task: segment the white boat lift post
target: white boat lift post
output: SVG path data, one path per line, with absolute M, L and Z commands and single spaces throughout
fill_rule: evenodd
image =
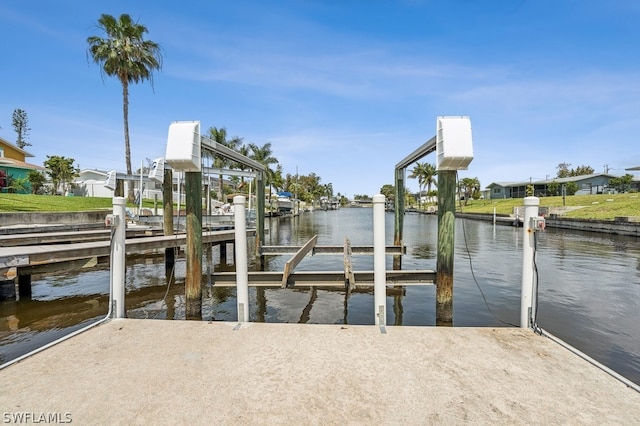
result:
M 245 203 L 245 196 L 235 196 L 233 199 L 234 206 L 235 234 L 235 261 L 237 285 L 237 307 L 238 323 L 248 322 L 249 318 L 248 274 L 248 262 L 247 241 Z
M 385 196 L 381 194 L 373 195 L 373 207 L 374 269 L 374 310 L 375 324 L 379 326 L 382 333 L 386 333 L 386 256 L 385 233 Z
M 543 230 L 545 225 L 545 221 L 543 217 L 538 216 L 539 210 L 540 199 L 532 196 L 524 198 L 523 241 L 522 287 L 521 290 L 521 305 L 520 328 L 526 328 L 533 327 L 536 323 L 536 316 L 537 298 L 535 297 L 537 282 L 537 271 L 535 271 L 536 241 L 536 232 Z
M 111 227 L 112 231 L 111 240 L 111 252 L 110 256 L 111 262 L 111 283 L 110 283 L 112 294 L 114 307 L 113 312 L 115 318 L 125 318 L 125 289 L 126 253 L 125 242 L 126 244 L 126 216 L 125 211 L 126 199 L 123 197 L 113 197 L 113 214 L 107 216 L 105 220 L 105 225 Z

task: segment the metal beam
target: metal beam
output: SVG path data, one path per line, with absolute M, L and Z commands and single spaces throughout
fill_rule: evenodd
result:
M 336 286 L 345 288 L 345 278 L 344 271 L 299 271 L 291 274 L 288 279 L 290 283 L 300 286 Z M 404 271 L 387 271 L 386 285 L 391 286 L 420 285 L 433 285 L 436 277 L 436 272 L 432 270 L 406 270 Z M 283 273 L 275 271 L 257 272 L 248 271 L 249 286 L 261 286 L 281 288 Z M 214 286 L 236 286 L 236 272 L 220 272 L 212 275 Z M 374 271 L 353 271 L 359 287 L 365 286 L 369 287 L 373 285 L 374 279 Z
M 436 151 L 436 136 L 434 136 L 406 157 L 396 165 L 396 169 L 405 169 L 411 164 L 419 160 L 423 157 L 432 152 Z
M 295 268 L 306 255 L 308 253 L 313 250 L 316 244 L 317 240 L 317 235 L 314 235 L 311 239 L 294 254 L 286 263 L 284 269 L 281 288 L 286 288 L 289 277 Z
M 266 167 L 260 163 L 247 157 L 232 149 L 216 142 L 213 140 L 205 136 L 201 136 L 201 147 L 216 153 L 255 170 L 266 171 Z
M 297 253 L 301 248 L 301 246 L 262 246 L 261 255 L 283 255 Z M 318 245 L 313 248 L 313 255 L 339 255 L 344 253 L 344 246 L 324 246 Z M 373 246 L 351 246 L 351 255 L 373 255 Z M 386 254 L 393 255 L 406 254 L 406 248 L 398 246 L 386 246 Z
M 249 178 L 255 178 L 259 172 L 255 171 L 246 171 L 238 170 L 226 169 L 207 167 L 202 167 L 202 172 L 205 174 L 210 174 L 216 176 L 222 175 L 229 176 L 235 176 Z

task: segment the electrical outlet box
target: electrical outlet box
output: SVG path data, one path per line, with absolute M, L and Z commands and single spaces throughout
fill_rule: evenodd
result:
M 535 231 L 544 231 L 546 223 L 545 218 L 541 216 L 536 216 L 538 217 L 531 217 L 530 220 L 530 228 Z
M 105 218 L 105 226 L 111 228 L 117 227 L 119 224 L 119 216 L 112 214 L 107 214 Z

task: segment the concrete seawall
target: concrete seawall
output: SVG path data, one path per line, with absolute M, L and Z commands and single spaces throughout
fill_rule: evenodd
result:
M 5 227 L 12 227 L 19 226 L 23 227 L 36 226 L 40 227 L 50 225 L 74 225 L 81 229 L 88 225 L 93 226 L 104 223 L 105 216 L 111 212 L 108 208 L 104 210 L 73 212 L 22 212 L 0 213 L 0 234 L 6 233 Z
M 95 227 L 103 224 L 105 217 L 111 210 L 97 210 L 95 211 L 73 212 L 50 212 L 34 213 L 30 212 L 8 213 L 0 213 L 0 235 L 8 233 L 16 233 L 15 230 L 8 231 L 3 227 L 8 227 L 38 225 L 39 228 L 48 225 L 72 225 L 80 229 Z M 633 222 L 624 216 L 613 220 L 573 219 L 559 217 L 551 214 L 546 220 L 546 226 L 554 228 L 587 231 L 640 237 L 640 222 Z M 488 221 L 493 221 L 493 214 L 465 213 L 456 213 L 457 217 Z M 513 226 L 514 217 L 498 215 L 496 219 L 496 224 Z
M 546 226 L 552 228 L 586 231 L 640 237 L 640 222 L 631 222 L 625 217 L 616 218 L 614 221 L 608 220 L 580 219 L 561 218 L 555 215 L 550 215 L 546 220 Z M 493 214 L 456 213 L 457 217 L 472 219 L 477 220 L 493 221 Z M 513 226 L 514 217 L 504 216 L 496 216 L 496 224 Z

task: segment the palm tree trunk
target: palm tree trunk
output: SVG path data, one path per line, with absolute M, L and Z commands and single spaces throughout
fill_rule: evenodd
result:
M 127 172 L 128 176 L 132 174 L 129 133 L 128 116 L 128 82 L 125 77 L 122 79 L 123 93 L 123 118 L 124 126 L 125 148 L 125 157 Z M 133 183 L 134 182 L 130 181 L 128 187 L 128 198 L 129 202 L 133 202 L 134 198 L 134 192 Z

